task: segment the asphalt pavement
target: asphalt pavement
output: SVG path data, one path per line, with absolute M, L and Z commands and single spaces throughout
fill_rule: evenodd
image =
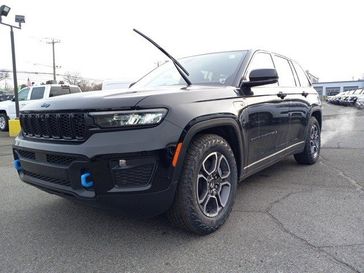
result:
M 291 157 L 247 179 L 239 186 L 235 205 L 229 221 L 218 231 L 203 238 L 172 227 L 163 216 L 147 220 L 131 219 L 114 213 L 80 205 L 46 193 L 21 182 L 12 166 L 11 139 L 1 132 L 0 137 L 0 272 L 8 273 L 15 272 L 167 272 L 281 272 L 294 273 L 306 272 L 319 273 L 364 272 L 364 112 L 351 108 L 324 104 L 323 146 L 320 161 L 312 166 L 298 165 Z

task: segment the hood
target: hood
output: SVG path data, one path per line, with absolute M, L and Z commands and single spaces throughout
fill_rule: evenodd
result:
M 128 109 L 134 107 L 139 101 L 143 99 L 146 95 L 140 92 L 132 91 L 129 89 L 124 90 L 100 91 L 85 92 L 59 96 L 40 100 L 32 101 L 21 110 L 24 111 L 47 111 L 70 110 L 79 110 L 86 109 L 90 110 L 97 109 Z
M 187 88 L 184 86 L 169 86 L 167 87 L 157 87 L 159 88 L 154 90 L 148 89 L 149 90 L 132 89 L 134 88 L 120 90 L 106 91 L 100 91 L 86 92 L 60 96 L 42 100 L 38 100 L 30 103 L 23 108 L 22 111 L 47 111 L 70 110 L 95 110 L 132 109 L 141 104 L 143 108 L 149 106 L 145 103 L 140 104 L 143 100 L 154 105 L 159 103 L 160 105 L 171 106 L 182 101 L 201 100 L 208 100 L 212 98 L 216 99 L 218 97 L 222 98 L 227 96 L 226 92 L 222 92 L 222 90 L 227 90 L 227 87 L 195 86 L 191 86 Z M 149 98 L 148 101 L 144 99 Z
M 14 104 L 14 102 L 10 100 L 5 100 L 7 101 L 1 101 L 0 104 L 0 109 L 6 109 L 10 106 Z

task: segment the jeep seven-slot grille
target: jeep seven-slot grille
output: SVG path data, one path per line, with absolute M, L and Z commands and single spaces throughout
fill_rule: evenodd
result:
M 20 116 L 20 121 L 23 133 L 26 137 L 39 138 L 54 140 L 71 140 L 82 141 L 86 139 L 87 137 L 86 113 L 21 113 Z

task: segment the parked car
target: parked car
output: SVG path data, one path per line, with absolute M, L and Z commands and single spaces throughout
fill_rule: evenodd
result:
M 24 106 L 35 100 L 36 100 L 68 94 L 75 93 L 80 93 L 81 91 L 78 86 L 70 85 L 48 84 L 50 85 L 43 85 L 28 87 L 22 89 L 18 92 L 19 106 L 20 111 Z M 0 131 L 8 131 L 8 120 L 16 117 L 15 103 L 14 99 L 0 102 Z
M 341 103 L 341 105 L 345 106 L 349 106 L 350 104 L 350 98 L 354 95 L 356 90 L 352 90 L 348 91 L 346 95 L 342 98 Z
M 360 89 L 362 88 L 355 90 L 354 92 L 347 97 L 346 104 L 348 106 L 354 106 L 357 99 L 359 95 L 363 94 L 364 89 Z
M 0 94 L 0 101 L 4 101 L 13 99 L 14 96 L 13 95 L 2 93 L 4 94 Z
M 364 109 L 364 88 L 362 92 L 361 93 L 361 94 L 358 95 L 354 105 L 359 109 Z
M 166 212 L 171 221 L 181 227 L 198 234 L 207 234 L 216 230 L 226 221 L 233 207 L 238 182 L 290 155 L 294 155 L 297 162 L 303 164 L 313 164 L 318 160 L 320 152 L 320 135 L 322 120 L 321 103 L 305 72 L 298 63 L 282 55 L 262 50 L 239 50 L 193 56 L 176 60 L 168 54 L 172 61 L 158 67 L 135 83 L 128 91 L 90 92 L 54 98 L 30 104 L 22 109 L 20 117 L 23 130 L 14 142 L 14 165 L 23 181 L 47 192 L 98 206 L 117 208 L 132 215 L 137 214 L 152 216 Z
M 334 104 L 338 105 L 342 105 L 343 102 L 347 95 L 348 95 L 349 91 L 345 91 L 340 93 L 339 94 L 336 98 L 334 102 Z
M 331 96 L 328 98 L 328 102 L 334 104 L 338 104 L 341 97 L 342 96 L 344 95 L 342 94 L 346 92 L 342 92 L 340 93 L 339 93 L 333 96 Z

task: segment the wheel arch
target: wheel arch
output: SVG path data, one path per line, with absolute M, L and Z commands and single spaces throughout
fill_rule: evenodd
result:
M 312 110 L 311 116 L 315 117 L 319 123 L 320 127 L 321 130 L 322 126 L 322 114 L 321 109 L 313 109 L 313 112 Z
M 236 160 L 238 172 L 238 177 L 240 177 L 243 170 L 244 156 L 244 150 L 243 137 L 241 129 L 238 122 L 235 117 L 215 118 L 211 118 L 201 121 L 191 121 L 185 128 L 180 139 L 179 143 L 182 143 L 182 148 L 178 158 L 178 163 L 177 163 L 174 175 L 174 181 L 178 180 L 181 174 L 185 157 L 189 146 L 192 140 L 199 135 L 206 134 L 215 134 L 220 136 L 226 140 L 229 144 L 233 151 Z

